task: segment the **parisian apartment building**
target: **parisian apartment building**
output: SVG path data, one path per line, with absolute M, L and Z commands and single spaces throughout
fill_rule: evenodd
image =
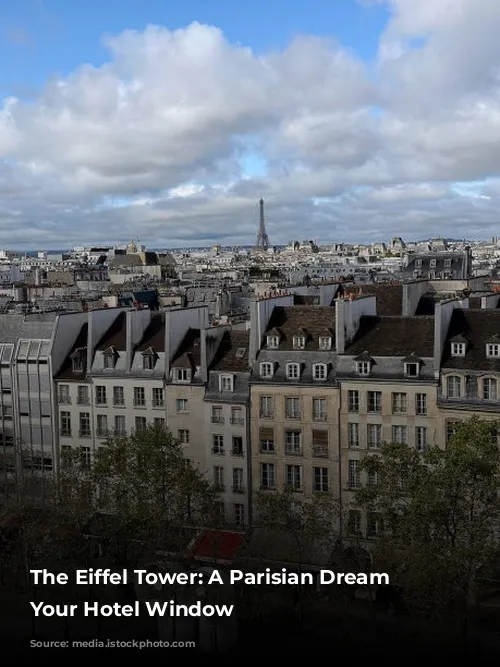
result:
M 489 292 L 481 278 L 462 280 L 428 281 L 343 288 L 339 284 L 325 285 L 311 298 L 303 291 L 266 295 L 251 302 L 249 320 L 236 325 L 210 326 L 207 306 L 155 311 L 144 308 L 111 308 L 76 313 L 24 315 L 7 313 L 0 317 L 0 396 L 2 476 L 20 468 L 41 476 L 57 474 L 65 450 L 77 449 L 89 464 L 112 433 L 123 435 L 141 430 L 154 423 L 168 426 L 188 457 L 220 493 L 220 511 L 228 528 L 243 530 L 257 522 L 260 495 L 289 487 L 302 500 L 327 492 L 337 498 L 345 522 L 368 540 L 380 530 L 376 515 L 362 516 L 352 504 L 354 490 L 377 481 L 360 472 L 363 457 L 376 455 L 383 442 L 402 442 L 422 452 L 431 445 L 444 446 L 456 423 L 475 414 L 494 420 L 500 410 L 500 294 Z

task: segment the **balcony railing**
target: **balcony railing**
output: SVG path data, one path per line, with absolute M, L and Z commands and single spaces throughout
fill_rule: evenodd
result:
M 236 418 L 232 417 L 230 421 L 231 425 L 236 425 L 243 426 L 244 424 L 244 419 L 242 418 Z
M 301 415 L 300 412 L 296 412 L 290 411 L 285 414 L 286 419 L 295 420 L 299 420 L 301 419 Z
M 71 398 L 68 396 L 59 396 L 58 399 L 58 403 L 61 404 L 71 404 Z
M 327 420 L 327 416 L 326 413 L 314 413 L 313 416 L 313 421 L 325 421 Z
M 224 424 L 224 417 L 216 415 L 212 415 L 211 420 L 212 423 L 217 424 Z
M 273 411 L 261 411 L 259 416 L 263 419 L 272 419 L 274 418 L 274 414 Z
M 241 449 L 232 449 L 231 451 L 231 455 L 235 457 L 244 457 L 244 451 Z
M 224 448 L 217 447 L 213 447 L 212 450 L 212 454 L 214 455 L 223 456 L 225 455 L 225 451 Z
M 71 429 L 61 429 L 60 431 L 60 435 L 63 437 L 71 437 L 72 433 Z
M 244 486 L 240 485 L 233 485 L 232 489 L 233 493 L 238 494 L 242 494 L 246 491 L 245 490 Z
M 298 447 L 300 446 L 285 445 L 285 453 L 286 455 L 295 456 L 302 456 L 303 454 L 302 446 Z
M 80 429 L 79 432 L 79 437 L 84 438 L 89 438 L 91 437 L 91 433 L 90 430 L 84 429 Z
M 89 405 L 90 403 L 90 401 L 88 397 L 78 397 L 77 400 L 77 404 L 80 405 Z
M 317 458 L 328 458 L 329 454 L 329 450 L 328 445 L 314 445 L 313 443 L 313 456 Z

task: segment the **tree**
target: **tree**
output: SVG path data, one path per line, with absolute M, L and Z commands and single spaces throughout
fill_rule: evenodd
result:
M 378 456 L 366 457 L 362 464 L 373 484 L 359 490 L 356 495 L 356 503 L 367 512 L 368 525 L 383 524 L 383 534 L 376 542 L 374 557 L 403 586 L 408 600 L 414 607 L 427 613 L 440 613 L 448 618 L 451 612 L 461 621 L 462 630 L 466 630 L 468 605 L 476 598 L 478 579 L 486 574 L 498 552 L 498 530 L 500 514 L 500 454 L 497 439 L 498 422 L 485 422 L 474 417 L 458 424 L 445 449 L 434 447 L 422 454 L 403 444 L 386 444 Z
M 186 537 L 197 527 L 214 525 L 218 515 L 217 506 L 218 495 L 209 483 L 184 455 L 182 446 L 166 427 L 151 425 L 144 430 L 127 436 L 110 436 L 99 452 L 94 464 L 83 478 L 90 482 L 93 494 L 97 495 L 100 507 L 109 508 L 117 534 L 127 543 L 148 543 L 151 548 L 168 547 L 172 550 L 186 546 Z

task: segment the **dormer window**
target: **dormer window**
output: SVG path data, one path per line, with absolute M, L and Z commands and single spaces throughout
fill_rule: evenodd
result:
M 500 357 L 500 344 L 496 343 L 490 343 L 486 345 L 486 356 L 490 358 L 495 358 Z
M 267 347 L 270 349 L 277 349 L 279 346 L 279 336 L 275 335 L 271 335 L 267 336 Z
M 319 338 L 319 349 L 322 350 L 331 350 L 332 340 L 330 336 L 322 336 L 320 337 Z
M 313 367 L 313 379 L 317 381 L 323 381 L 327 379 L 327 365 L 325 364 L 314 364 Z
M 462 342 L 452 342 L 451 345 L 451 355 L 454 357 L 464 357 L 465 355 L 466 348 L 466 344 Z
M 293 348 L 301 350 L 305 348 L 305 335 L 301 334 L 296 334 L 293 338 Z
M 271 362 L 262 362 L 260 365 L 260 377 L 263 378 L 269 378 L 273 377 L 274 372 L 273 365 Z
M 431 269 L 435 269 L 436 267 L 436 259 L 431 259 L 430 262 L 430 267 Z
M 175 382 L 180 383 L 189 383 L 191 380 L 191 370 L 186 368 L 174 368 L 173 375 Z
M 295 380 L 300 378 L 300 364 L 296 363 L 288 363 L 286 366 L 286 376 L 288 380 Z
M 83 356 L 76 356 L 78 357 L 73 357 L 72 362 L 72 368 L 73 372 L 83 372 L 84 368 L 84 361 Z
M 83 373 L 85 370 L 87 352 L 86 348 L 79 348 L 73 352 L 71 356 L 72 369 L 74 373 Z
M 115 368 L 118 355 L 112 346 L 103 352 L 103 364 L 105 369 L 113 369 Z
M 222 392 L 231 392 L 233 391 L 234 383 L 234 379 L 233 375 L 221 375 L 219 379 L 219 384 L 221 393 Z
M 371 363 L 368 361 L 357 361 L 356 364 L 356 371 L 359 376 L 367 376 L 370 374 L 371 370 Z
M 410 362 L 405 362 L 404 367 L 404 375 L 407 377 L 419 377 L 420 365 L 418 362 L 412 362 L 414 361 Z
M 143 353 L 143 370 L 153 370 L 156 364 L 157 356 L 153 349 L 151 347 Z

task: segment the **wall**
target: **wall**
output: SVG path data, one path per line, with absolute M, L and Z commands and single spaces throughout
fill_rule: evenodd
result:
M 87 370 L 90 371 L 92 364 L 94 350 L 99 341 L 120 313 L 129 310 L 126 308 L 118 308 L 114 309 L 105 309 L 88 312 L 89 320 L 89 331 L 87 347 Z
M 55 325 L 52 340 L 52 370 L 54 376 L 58 374 L 64 361 L 69 353 L 82 327 L 88 320 L 89 314 L 85 312 L 77 313 L 62 314 L 58 316 Z
M 127 356 L 127 369 L 130 369 L 132 363 L 134 348 L 140 341 L 145 331 L 151 320 L 151 311 L 148 309 L 143 309 L 139 310 L 133 310 L 126 313 L 126 334 L 127 348 L 126 352 Z
M 249 351 L 249 361 L 250 365 L 254 363 L 261 345 L 262 337 L 265 332 L 275 306 L 284 306 L 282 307 L 293 306 L 294 301 L 292 294 L 288 295 L 252 301 L 250 305 L 250 313 L 251 329 Z
M 322 306 L 330 306 L 338 291 L 340 286 L 337 282 L 332 284 L 319 285 L 319 292 L 320 296 L 319 305 Z
M 452 299 L 435 304 L 434 325 L 434 353 L 435 377 L 438 378 L 444 344 L 453 312 L 455 308 L 468 308 L 468 299 L 463 300 L 457 299 Z
M 481 309 L 497 309 L 500 299 L 500 293 L 492 293 L 487 295 L 486 295 L 481 298 Z
M 415 281 L 413 282 L 405 283 L 401 286 L 403 291 L 402 314 L 404 316 L 414 316 L 421 298 L 429 289 L 429 281 Z
M 172 359 L 183 340 L 187 332 L 190 328 L 197 329 L 205 329 L 208 325 L 208 306 L 180 309 L 174 309 L 166 312 L 166 339 L 165 343 L 166 357 L 165 361 L 166 365 L 166 373 L 168 378 L 170 368 L 170 363 Z
M 376 296 L 368 296 L 357 299 L 351 301 L 347 299 L 338 299 L 335 301 L 336 313 L 336 349 L 339 354 L 345 352 L 345 343 L 353 339 L 359 327 L 360 318 L 363 316 L 376 316 Z
M 225 332 L 230 330 L 230 327 L 226 326 L 219 326 L 221 327 L 216 327 L 204 329 L 201 333 L 200 348 L 201 346 L 201 372 L 203 381 L 208 381 L 208 369 L 213 360 L 221 342 L 223 336 Z

